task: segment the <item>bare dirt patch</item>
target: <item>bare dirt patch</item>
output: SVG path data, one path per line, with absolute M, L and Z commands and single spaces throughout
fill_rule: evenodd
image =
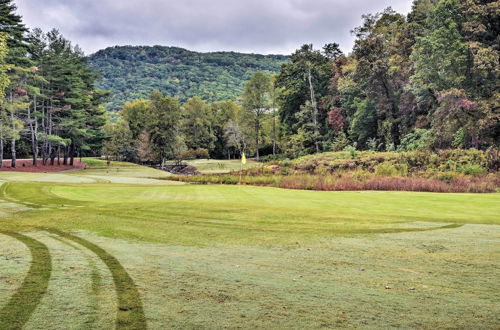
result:
M 16 168 L 11 167 L 11 160 L 4 160 L 2 168 L 0 168 L 0 171 L 30 172 L 36 173 L 51 172 L 59 172 L 71 170 L 76 169 L 82 169 L 86 167 L 85 163 L 75 159 L 73 166 L 67 165 L 57 165 L 57 159 L 54 165 L 50 165 L 50 161 L 45 167 L 40 159 L 38 162 L 38 167 L 33 166 L 31 159 L 18 159 L 16 162 Z

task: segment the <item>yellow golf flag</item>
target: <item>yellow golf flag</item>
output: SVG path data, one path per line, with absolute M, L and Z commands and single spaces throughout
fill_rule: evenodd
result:
M 242 164 L 246 164 L 246 160 L 245 153 L 242 154 L 241 162 Z

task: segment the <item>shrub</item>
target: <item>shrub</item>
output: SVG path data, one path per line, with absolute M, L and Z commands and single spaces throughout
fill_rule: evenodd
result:
M 350 154 L 351 159 L 353 159 L 357 158 L 357 152 L 356 147 L 352 146 L 346 146 L 344 149 L 344 151 L 348 152 L 349 156 Z
M 449 183 L 460 176 L 461 174 L 455 171 L 446 171 L 444 172 L 437 172 L 436 174 L 432 175 L 433 178 Z
M 383 163 L 378 164 L 380 165 L 375 166 L 375 175 L 378 176 L 393 177 L 398 175 L 399 173 L 396 167 L 389 163 L 385 162 Z
M 401 140 L 398 150 L 403 151 L 408 151 L 424 149 L 428 148 L 432 143 L 432 133 L 430 130 L 420 129 L 416 129 L 415 131 L 404 136 Z
M 353 170 L 350 174 L 350 177 L 355 181 L 360 182 L 364 182 L 371 178 L 372 176 L 372 174 L 365 170 L 359 169 L 354 171 Z
M 237 184 L 239 182 L 239 178 L 238 178 L 234 176 L 226 176 L 222 178 L 221 183 L 226 184 Z
M 331 150 L 334 151 L 341 151 L 348 147 L 350 142 L 344 132 L 340 132 L 340 133 L 335 139 L 331 147 Z
M 291 170 L 289 168 L 285 167 L 280 167 L 280 174 L 283 175 L 289 175 L 291 174 Z
M 461 173 L 472 176 L 477 177 L 481 176 L 485 174 L 487 170 L 483 167 L 479 165 L 475 164 L 467 164 L 459 167 L 458 170 Z

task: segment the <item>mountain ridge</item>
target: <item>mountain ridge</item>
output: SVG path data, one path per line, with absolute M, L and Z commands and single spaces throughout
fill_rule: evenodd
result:
M 176 97 L 182 102 L 191 97 L 197 96 L 209 102 L 225 100 L 236 100 L 243 91 L 244 84 L 256 71 L 261 71 L 271 74 L 278 72 L 282 64 L 288 61 L 289 57 L 285 55 L 267 55 L 229 51 L 206 52 L 197 52 L 174 46 L 157 46 L 113 46 L 98 51 L 88 57 L 88 62 L 90 66 L 100 73 L 101 77 L 97 83 L 97 87 L 111 91 L 110 100 L 105 104 L 108 110 L 118 110 L 122 107 L 124 102 L 139 98 L 147 98 L 153 90 L 159 90 L 165 94 Z

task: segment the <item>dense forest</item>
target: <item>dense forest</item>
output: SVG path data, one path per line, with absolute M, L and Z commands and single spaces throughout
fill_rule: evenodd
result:
M 106 156 L 130 161 L 157 163 L 170 159 L 240 157 L 243 152 L 258 159 L 291 158 L 327 151 L 352 150 L 394 151 L 450 149 L 487 149 L 500 145 L 500 93 L 499 88 L 500 2 L 488 0 L 415 0 L 410 14 L 402 15 L 389 8 L 380 13 L 363 15 L 362 25 L 353 29 L 355 44 L 350 54 L 344 54 L 334 41 L 318 49 L 306 43 L 289 57 L 218 53 L 203 54 L 170 47 L 114 47 L 99 52 L 88 58 L 55 30 L 45 33 L 38 29 L 30 31 L 24 27 L 12 1 L 4 0 L 0 2 L 1 37 L 0 42 L 0 88 L 2 102 L 0 110 L 0 154 L 16 159 L 16 155 L 32 155 L 34 163 L 39 155 L 44 164 L 62 156 L 64 164 L 78 154 Z M 106 112 L 103 105 L 106 101 L 110 109 L 120 109 L 114 112 Z M 100 68 L 102 77 L 93 68 Z
M 106 121 L 105 110 L 101 103 L 107 92 L 97 89 L 94 84 L 97 76 L 86 63 L 86 59 L 81 50 L 75 47 L 56 30 L 45 33 L 38 29 L 30 31 L 24 26 L 13 2 L 9 0 L 1 0 L 0 6 L 0 168 L 5 154 L 11 158 L 10 167 L 16 167 L 17 156 L 33 156 L 33 165 L 37 166 L 39 156 L 43 165 L 58 163 L 73 165 L 74 157 L 82 153 L 98 155 L 105 137 L 102 128 Z
M 280 91 L 279 99 L 282 134 L 289 137 L 283 147 L 296 153 L 308 153 L 320 150 L 340 150 L 348 146 L 364 149 L 383 150 L 430 148 L 486 148 L 498 144 L 500 139 L 499 86 L 500 5 L 499 1 L 473 0 L 416 0 L 409 15 L 405 16 L 388 9 L 380 13 L 363 16 L 363 24 L 353 30 L 356 40 L 352 52 L 346 56 L 330 46 L 322 53 L 306 45 L 293 54 L 290 63 L 283 66 L 276 83 Z
M 183 102 L 192 97 L 197 96 L 206 101 L 211 102 L 225 100 L 235 100 L 242 94 L 244 83 L 257 71 L 272 73 L 278 72 L 282 63 L 287 61 L 288 57 L 281 55 L 263 55 L 228 52 L 198 53 L 175 47 L 153 46 L 117 46 L 98 51 L 89 57 L 88 64 L 100 73 L 101 78 L 97 83 L 98 87 L 113 92 L 105 106 L 111 110 L 118 110 L 123 106 L 124 102 L 139 98 L 147 98 L 151 92 L 157 90 L 163 93 L 177 98 Z
M 336 43 L 327 44 L 320 51 L 307 44 L 298 49 L 273 77 L 265 72 L 257 72 L 245 86 L 240 102 L 225 101 L 208 104 L 199 97 L 190 98 L 181 106 L 169 96 L 154 93 L 149 100 L 139 100 L 127 103 L 121 112 L 124 122 L 107 126 L 108 134 L 134 137 L 128 147 L 121 150 L 121 143 L 108 142 L 108 150 L 127 158 L 138 158 L 145 149 L 144 141 L 153 141 L 151 135 L 167 129 L 148 122 L 154 116 L 145 115 L 159 111 L 159 106 L 168 104 L 178 120 L 170 124 L 171 136 L 155 144 L 163 149 L 169 140 L 169 153 L 156 151 L 156 158 L 192 157 L 197 154 L 208 154 L 212 157 L 232 157 L 245 151 L 258 159 L 262 154 L 269 158 L 296 157 L 313 153 L 351 149 L 386 151 L 429 149 L 471 148 L 484 149 L 498 146 L 500 142 L 500 93 L 499 88 L 500 2 L 488 0 L 416 0 L 409 15 L 402 15 L 389 8 L 380 13 L 364 15 L 362 25 L 353 29 L 355 44 L 351 54 L 343 54 Z M 155 153 L 153 148 L 147 158 L 151 158 Z

